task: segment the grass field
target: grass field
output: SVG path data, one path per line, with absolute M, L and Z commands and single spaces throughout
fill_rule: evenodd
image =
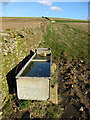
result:
M 60 19 L 62 20 L 54 20 L 57 22 L 69 22 L 82 23 L 86 23 L 90 22 L 90 21 L 84 20 L 86 21 L 82 20 L 70 20 L 66 19 L 68 20 L 64 20 Z
M 52 83 L 53 85 L 57 83 L 58 85 L 58 97 L 59 101 L 58 105 L 55 104 L 49 101 L 33 101 L 35 100 L 26 101 L 18 100 L 15 95 L 16 94 L 10 95 L 9 93 L 9 98 L 6 104 L 3 108 L 3 118 L 22 119 L 23 119 L 28 116 L 30 118 L 49 118 L 53 119 L 60 118 L 74 118 L 87 119 L 89 114 L 89 98 L 90 96 L 88 74 L 88 34 L 89 36 L 88 29 L 88 21 L 73 20 L 54 18 L 50 18 L 55 20 L 57 22 L 53 23 L 49 22 L 41 18 L 3 18 L 3 32 L 1 33 L 2 37 L 2 61 L 3 65 L 2 66 L 3 70 L 2 71 L 3 79 L 2 86 L 3 84 L 4 96 L 6 92 L 8 87 L 6 80 L 6 74 L 20 62 L 24 57 L 28 55 L 30 50 L 39 47 L 47 47 L 51 48 L 52 54 L 52 59 L 54 63 L 55 61 L 57 68 L 57 70 L 55 75 L 53 75 L 54 79 Z M 39 24 L 42 22 L 44 24 Z
M 44 35 L 45 41 L 45 45 L 46 47 L 50 47 L 52 49 L 53 57 L 56 58 L 59 56 L 62 56 L 62 52 L 64 56 L 62 57 L 67 57 L 68 59 L 73 58 L 77 58 L 75 59 L 82 57 L 87 61 L 88 61 L 88 24 L 86 23 L 71 23 L 55 22 L 57 23 L 48 25 L 47 30 L 47 32 L 45 36 Z

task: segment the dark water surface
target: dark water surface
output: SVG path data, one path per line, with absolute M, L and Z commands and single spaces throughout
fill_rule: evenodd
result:
M 50 62 L 38 62 L 34 61 L 36 62 L 32 61 L 26 68 L 21 75 L 21 76 L 32 77 L 49 77 L 50 75 Z

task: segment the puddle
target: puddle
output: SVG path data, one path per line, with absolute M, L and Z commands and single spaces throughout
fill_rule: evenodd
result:
M 30 62 L 30 63 L 26 68 L 21 75 L 21 76 L 32 77 L 50 77 L 50 62 L 39 62 L 34 61 Z

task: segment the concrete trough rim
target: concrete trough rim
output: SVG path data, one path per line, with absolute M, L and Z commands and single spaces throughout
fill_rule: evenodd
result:
M 36 62 L 48 62 L 50 60 L 48 59 L 44 60 L 40 59 L 34 59 L 31 61 Z
M 21 77 L 20 76 L 24 70 L 32 60 L 36 54 L 35 52 L 34 54 L 24 66 L 23 68 L 22 66 L 22 68 L 16 76 L 15 78 Z
M 18 78 L 22 78 L 20 79 L 27 78 L 29 79 L 32 78 L 30 79 L 35 78 L 39 79 L 42 78 L 47 79 L 51 79 L 51 77 L 30 77 L 23 76 L 19 77 L 15 77 Z

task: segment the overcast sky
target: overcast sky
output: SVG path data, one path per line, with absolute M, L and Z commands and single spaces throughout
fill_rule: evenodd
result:
M 2 5 L 2 9 L 0 8 L 0 16 L 13 17 L 39 17 L 43 16 L 52 17 L 65 18 L 78 19 L 82 19 L 87 20 L 88 18 L 88 2 L 53 2 L 43 1 L 40 1 L 36 2 L 9 2 L 5 3 L 7 2 L 2 3 L 4 4 L 0 3 L 0 7 Z

